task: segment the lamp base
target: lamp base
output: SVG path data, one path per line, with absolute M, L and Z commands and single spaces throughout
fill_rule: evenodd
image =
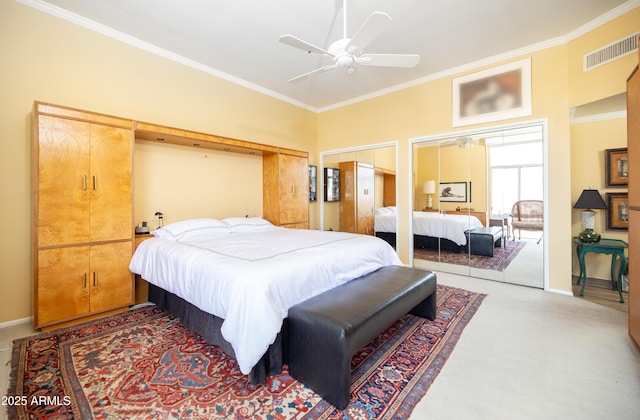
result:
M 601 237 L 601 235 L 595 232 L 593 229 L 588 228 L 579 234 L 579 238 L 581 242 L 588 243 L 596 243 L 600 241 Z

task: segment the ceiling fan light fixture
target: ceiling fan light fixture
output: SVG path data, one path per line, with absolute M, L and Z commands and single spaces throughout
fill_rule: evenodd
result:
M 388 67 L 405 68 L 414 67 L 419 63 L 420 57 L 415 54 L 362 54 L 363 49 L 378 36 L 391 23 L 391 17 L 385 13 L 379 12 L 373 12 L 351 38 L 347 38 L 347 17 L 346 0 L 343 0 L 343 38 L 333 42 L 327 50 L 290 35 L 284 35 L 280 37 L 280 42 L 307 52 L 333 57 L 334 63 L 311 71 L 296 77 L 289 79 L 289 82 L 296 82 L 317 74 L 339 67 L 345 68 L 347 74 L 354 74 L 356 65 L 363 65 L 377 67 Z

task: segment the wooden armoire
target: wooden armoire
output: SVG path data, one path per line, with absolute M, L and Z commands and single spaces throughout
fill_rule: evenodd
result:
M 36 102 L 33 114 L 32 175 L 33 259 L 34 327 L 45 329 L 123 309 L 133 302 L 133 276 L 128 269 L 133 249 L 132 163 L 133 147 L 133 121 Z
M 373 165 L 356 161 L 348 161 L 339 163 L 340 175 L 340 189 L 341 193 L 340 202 L 340 231 L 372 235 L 374 234 L 375 181 Z
M 309 177 L 308 154 L 304 152 L 280 148 L 277 153 L 264 153 L 263 158 L 263 217 L 275 225 L 291 228 L 309 229 Z
M 629 172 L 628 182 L 629 204 L 629 229 L 628 233 L 629 247 L 629 263 L 628 267 L 629 277 L 629 294 L 628 298 L 629 304 L 629 335 L 640 349 L 640 73 L 639 66 L 637 65 L 627 81 L 627 128 Z M 640 53 L 638 60 L 640 64 Z

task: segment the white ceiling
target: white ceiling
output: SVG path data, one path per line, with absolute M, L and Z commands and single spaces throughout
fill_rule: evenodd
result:
M 638 0 L 347 0 L 348 20 L 347 31 L 350 38 L 372 12 L 379 11 L 389 14 L 393 20 L 387 29 L 365 49 L 365 53 L 415 53 L 422 57 L 417 67 L 408 69 L 360 67 L 352 75 L 336 69 L 296 83 L 286 82 L 291 78 L 332 62 L 330 58 L 304 52 L 278 42 L 281 35 L 290 34 L 323 48 L 343 37 L 342 0 L 91 0 L 17 0 L 181 62 L 315 111 L 320 111 L 427 80 L 436 75 L 497 56 L 508 57 L 510 53 L 562 42 L 639 4 Z

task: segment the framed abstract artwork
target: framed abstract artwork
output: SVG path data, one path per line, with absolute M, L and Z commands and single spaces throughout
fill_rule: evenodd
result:
M 453 99 L 452 126 L 454 127 L 532 115 L 531 94 L 531 62 L 529 58 L 453 79 Z

